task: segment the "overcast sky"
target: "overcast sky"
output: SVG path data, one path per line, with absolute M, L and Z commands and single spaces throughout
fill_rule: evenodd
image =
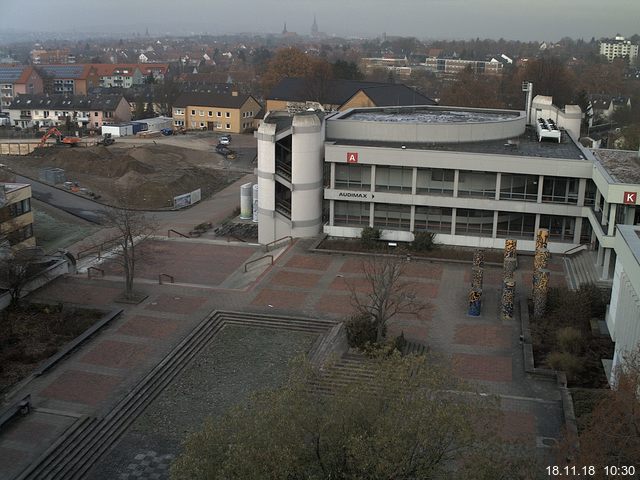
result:
M 246 32 L 279 33 L 285 20 L 289 31 L 308 35 L 315 13 L 320 30 L 330 35 L 351 36 L 376 36 L 385 32 L 390 35 L 415 36 L 419 38 L 500 38 L 526 40 L 558 40 L 563 37 L 584 38 L 612 36 L 618 32 L 627 36 L 640 32 L 640 0 L 306 0 L 90 0 L 83 2 L 75 0 L 0 0 L 0 29 L 43 31 L 106 32 L 112 30 L 122 33 L 149 30 L 151 34 L 202 32 L 217 34 Z

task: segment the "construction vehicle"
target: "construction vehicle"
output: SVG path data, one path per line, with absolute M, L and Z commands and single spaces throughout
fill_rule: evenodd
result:
M 72 147 L 76 146 L 81 140 L 80 138 L 72 136 L 65 136 L 55 127 L 51 127 L 45 134 L 42 138 L 39 146 L 42 147 L 45 145 L 50 136 L 56 136 L 56 144 L 61 145 L 68 145 Z
M 115 143 L 115 139 L 113 138 L 111 133 L 107 133 L 102 136 L 102 138 L 97 143 L 98 145 L 109 146 L 114 144 Z

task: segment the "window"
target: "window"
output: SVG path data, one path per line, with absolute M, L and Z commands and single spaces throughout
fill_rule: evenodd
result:
M 94 116 L 97 117 L 99 116 L 99 112 L 95 111 L 97 112 L 94 112 Z
M 230 123 L 226 123 L 226 129 L 230 129 L 231 128 L 231 124 Z
M 375 204 L 374 209 L 374 226 L 384 228 L 409 231 L 410 225 L 411 207 L 408 205 L 384 204 Z
M 10 218 L 14 218 L 23 214 L 31 211 L 30 199 L 28 198 L 21 201 L 8 205 L 9 213 Z
M 24 241 L 32 237 L 33 235 L 33 230 L 32 223 L 24 227 L 8 233 L 6 235 L 7 239 L 11 245 L 15 245 Z
M 370 207 L 370 203 L 357 202 L 335 201 L 334 204 L 334 225 L 357 226 L 369 226 Z
M 486 210 L 464 209 L 459 208 L 456 212 L 456 216 L 455 235 L 461 235 L 484 236 L 492 236 L 493 226 L 493 219 L 494 215 L 493 211 Z
M 451 196 L 453 195 L 453 189 L 455 170 L 429 169 L 418 168 L 417 173 L 417 194 L 437 194 Z
M 438 207 L 416 206 L 415 211 L 414 231 L 431 231 L 447 233 L 451 233 L 452 208 Z
M 199 110 L 199 116 L 204 116 L 204 112 L 203 110 Z
M 549 230 L 549 237 L 555 241 L 562 242 L 572 243 L 573 239 L 575 224 L 575 217 L 570 217 L 551 215 L 540 215 L 540 228 L 545 228 Z
M 191 111 L 191 115 L 194 116 L 196 115 L 196 111 L 192 109 Z
M 499 212 L 498 215 L 497 232 L 497 236 L 503 238 L 518 238 L 533 239 L 534 237 L 535 219 L 535 214 L 525 214 L 514 212 Z
M 376 169 L 376 191 L 381 191 L 402 192 L 411 193 L 412 187 L 413 168 L 407 167 L 394 167 L 378 166 Z
M 495 198 L 496 174 L 490 172 L 460 171 L 459 173 L 458 196 L 463 196 L 485 198 Z
M 225 112 L 225 116 L 226 118 L 230 118 L 230 112 Z
M 213 116 L 213 111 L 208 111 L 208 116 L 211 117 Z
M 221 112 L 219 111 L 217 111 L 217 117 L 221 117 Z
M 501 174 L 500 199 L 522 200 L 526 201 L 537 202 L 537 197 L 539 177 L 534 175 L 525 175 Z
M 184 126 L 184 121 L 182 120 L 175 120 L 174 123 L 175 126 L 180 126 L 178 127 Z
M 200 122 L 199 124 L 200 128 L 205 128 L 206 126 L 204 122 Z
M 542 201 L 552 203 L 562 203 L 577 204 L 578 198 L 578 188 L 579 180 L 572 178 L 546 176 L 544 178 L 543 186 Z
M 585 195 L 584 204 L 587 206 L 592 206 L 595 204 L 595 200 L 597 188 L 595 184 L 592 179 L 587 179 L 585 191 Z
M 335 188 L 370 190 L 371 184 L 371 166 L 352 164 L 341 164 L 335 164 Z

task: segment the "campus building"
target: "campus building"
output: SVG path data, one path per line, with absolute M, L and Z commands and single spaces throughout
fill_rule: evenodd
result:
M 616 58 L 628 58 L 630 63 L 634 62 L 638 56 L 639 46 L 636 44 L 632 44 L 630 40 L 626 40 L 624 36 L 617 35 L 612 39 L 605 39 L 600 42 L 600 54 L 606 56 L 609 61 L 612 61 Z
M 28 184 L 4 183 L 0 183 L 0 236 L 8 241 L 11 247 L 15 249 L 27 247 L 32 247 L 36 245 L 35 237 L 33 235 L 33 226 L 34 218 L 31 206 L 31 186 Z

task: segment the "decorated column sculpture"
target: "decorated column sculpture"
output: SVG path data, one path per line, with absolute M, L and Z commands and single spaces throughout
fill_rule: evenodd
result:
M 515 294 L 515 276 L 514 276 L 517 265 L 517 241 L 513 239 L 507 239 L 505 242 L 503 277 L 503 285 L 501 301 L 501 318 L 504 320 L 513 320 L 513 305 Z
M 505 279 L 503 283 L 503 288 L 501 302 L 501 320 L 513 320 L 514 312 L 515 286 L 515 280 L 512 278 L 508 279 Z
M 469 293 L 469 305 L 468 314 L 471 316 L 479 316 L 481 312 L 481 307 L 483 283 L 484 252 L 485 251 L 479 249 L 474 252 L 471 283 L 471 289 Z
M 469 300 L 468 315 L 476 317 L 480 316 L 481 310 L 481 291 L 473 289 L 469 293 Z
M 542 269 L 536 272 L 535 282 L 535 286 L 533 290 L 533 304 L 534 316 L 537 318 L 543 317 L 546 311 L 548 292 L 549 276 L 550 272 L 546 269 Z

